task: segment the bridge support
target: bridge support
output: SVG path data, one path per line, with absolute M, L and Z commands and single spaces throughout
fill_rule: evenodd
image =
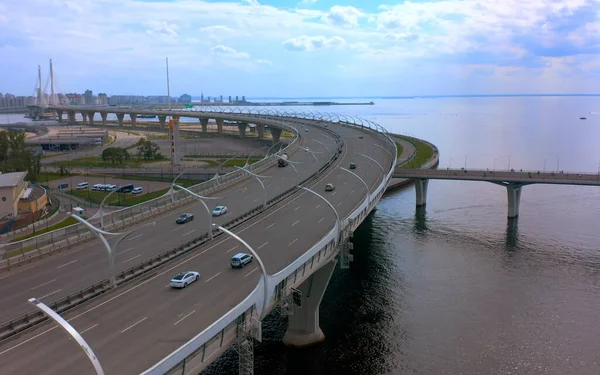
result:
M 122 113 L 117 113 L 116 116 L 118 121 L 118 125 L 119 127 L 123 127 L 124 125 L 124 116 L 126 116 Z
M 166 120 L 167 116 L 165 115 L 158 115 L 159 125 L 161 127 L 167 126 L 166 125 Z
M 415 179 L 416 199 L 416 205 L 417 207 L 424 206 L 426 205 L 427 195 L 428 179 L 417 179 L 416 181 Z
M 76 120 L 76 112 L 74 111 L 68 111 L 67 113 L 68 119 L 68 123 L 71 124 L 75 124 Z
M 257 134 L 258 132 L 258 138 L 260 139 L 264 139 L 264 128 L 265 128 L 263 124 L 256 124 Z
M 521 193 L 522 185 L 512 184 L 510 183 L 506 185 L 508 198 L 508 218 L 510 219 L 517 218 L 519 214 L 520 202 Z
M 87 112 L 84 111 L 80 112 L 80 113 L 82 117 L 82 121 L 84 124 L 88 121 L 87 116 Z
M 223 135 L 223 126 L 224 120 L 222 119 L 216 119 L 217 127 L 217 133 L 221 135 L 222 133 Z
M 137 114 L 135 113 L 130 113 L 132 114 L 129 114 L 132 128 L 133 127 L 137 126 L 136 125 Z
M 294 306 L 294 314 L 289 316 L 289 325 L 283 339 L 283 343 L 290 346 L 299 347 L 304 347 L 324 341 L 325 337 L 319 325 L 319 306 L 337 262 L 337 260 L 333 260 L 326 264 L 301 284 L 299 288 L 302 294 L 301 299 L 301 307 Z
M 199 120 L 201 124 L 202 129 L 202 133 L 207 133 L 208 131 L 208 124 L 209 120 L 207 117 L 206 119 L 200 118 Z
M 63 111 L 59 109 L 57 111 L 56 109 L 57 120 L 58 122 L 62 122 L 63 116 Z
M 106 112 L 100 112 L 101 117 L 102 121 L 102 126 L 107 126 L 107 119 L 108 113 Z
M 88 112 L 89 125 L 94 125 L 94 118 L 95 112 L 91 111 Z
M 244 122 L 240 122 L 242 123 L 238 123 L 238 127 L 240 134 L 240 138 L 245 138 L 246 134 L 246 131 L 248 124 Z
M 277 128 L 271 127 L 271 133 L 273 141 L 273 144 L 277 143 L 280 141 L 280 137 L 282 132 L 282 129 L 281 128 Z

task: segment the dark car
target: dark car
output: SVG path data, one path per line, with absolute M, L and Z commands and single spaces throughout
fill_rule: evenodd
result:
M 349 167 L 351 168 L 349 169 L 356 169 L 356 164 L 355 163 L 351 163 Z
M 194 219 L 194 215 L 191 213 L 183 213 L 177 218 L 176 223 L 179 224 L 183 224 L 193 220 Z

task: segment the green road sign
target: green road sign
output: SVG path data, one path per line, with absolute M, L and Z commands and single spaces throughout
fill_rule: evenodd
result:
M 70 105 L 76 105 L 79 103 L 75 102 L 70 102 Z
M 189 104 L 185 104 L 185 107 L 188 108 L 193 108 L 193 105 Z

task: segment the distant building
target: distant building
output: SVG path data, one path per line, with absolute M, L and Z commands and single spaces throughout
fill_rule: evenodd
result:
M 7 217 L 12 218 L 17 216 L 18 212 L 18 204 L 20 199 L 23 195 L 28 184 L 25 179 L 27 172 L 14 172 L 10 173 L 0 174 L 0 217 L 4 218 Z
M 99 93 L 97 99 L 99 105 L 107 105 L 108 103 L 108 97 L 106 93 Z
M 83 95 L 84 96 L 85 104 L 92 105 L 96 104 L 95 103 L 95 102 L 92 90 L 87 89 Z
M 180 96 L 178 102 L 181 103 L 187 104 L 191 103 L 192 99 L 191 95 L 185 94 L 184 94 Z

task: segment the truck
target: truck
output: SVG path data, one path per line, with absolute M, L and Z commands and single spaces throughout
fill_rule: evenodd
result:
M 278 167 L 286 167 L 288 164 L 288 158 L 287 154 L 283 153 L 285 154 L 280 155 L 282 156 L 278 159 Z

